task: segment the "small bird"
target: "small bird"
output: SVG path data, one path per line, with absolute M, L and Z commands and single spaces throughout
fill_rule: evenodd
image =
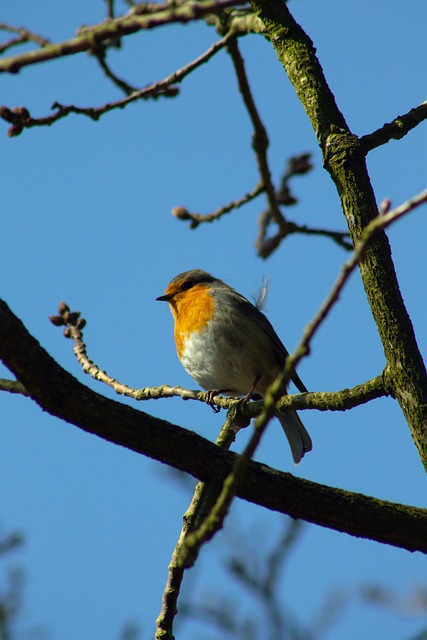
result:
M 222 281 L 198 268 L 180 274 L 173 278 L 162 295 L 156 300 L 168 302 L 174 319 L 174 335 L 178 356 L 186 371 L 204 389 L 210 391 L 214 390 L 230 396 L 244 395 L 249 399 L 254 392 L 265 397 L 266 390 L 284 367 L 288 353 L 266 316 L 243 296 Z M 274 414 L 278 417 L 288 439 L 295 464 L 299 463 L 306 452 L 312 450 L 312 441 L 295 410 Z M 294 373 L 292 380 L 300 392 L 308 392 L 298 374 Z

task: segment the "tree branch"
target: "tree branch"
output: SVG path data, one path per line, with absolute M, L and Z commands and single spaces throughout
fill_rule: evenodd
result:
M 220 219 L 224 215 L 236 209 L 253 200 L 265 191 L 262 183 L 258 183 L 253 190 L 247 193 L 243 196 L 219 208 L 212 213 L 202 214 L 190 212 L 184 207 L 174 207 L 171 214 L 179 220 L 190 221 L 190 229 L 194 229 L 198 227 L 200 223 L 209 222 Z
M 365 151 L 357 138 L 350 130 L 327 83 L 310 39 L 292 17 L 286 4 L 272 0 L 251 0 L 251 5 L 266 28 L 266 33 L 273 45 L 309 117 L 322 149 L 325 167 L 329 172 L 336 186 L 354 245 L 363 237 L 365 227 L 376 217 L 378 212 L 365 161 Z M 387 363 L 387 374 L 408 424 L 424 466 L 427 471 L 427 378 L 425 366 L 417 344 L 412 324 L 401 295 L 388 241 L 384 232 L 379 231 L 369 246 L 359 267 L 365 290 L 382 343 Z
M 391 122 L 386 124 L 372 133 L 365 135 L 360 138 L 360 142 L 363 152 L 366 154 L 372 150 L 388 142 L 393 139 L 398 140 L 402 138 L 411 130 L 427 119 L 427 100 L 418 106 L 412 109 L 407 113 L 396 118 Z
M 166 24 L 179 23 L 185 23 L 202 18 L 209 14 L 219 13 L 227 8 L 245 4 L 245 0 L 201 0 L 197 2 L 189 1 L 179 5 L 169 4 L 157 5 L 153 3 L 151 12 L 147 14 L 138 14 L 138 4 L 126 15 L 113 20 L 106 20 L 100 24 L 82 29 L 76 37 L 59 43 L 46 45 L 41 49 L 23 53 L 18 55 L 0 60 L 0 72 L 16 73 L 23 67 L 71 55 L 85 51 L 91 51 L 101 44 L 118 37 L 132 34 L 142 30 L 155 28 Z
M 24 386 L 32 398 L 47 412 L 88 432 L 184 471 L 203 481 L 207 482 L 227 473 L 237 458 L 236 454 L 222 451 L 219 447 L 190 431 L 103 397 L 82 384 L 60 367 L 27 331 L 19 319 L 15 317 L 4 302 L 0 300 L 0 358 Z M 258 463 L 250 462 L 246 473 L 237 491 L 238 497 L 282 513 L 353 535 L 411 550 L 418 550 L 427 553 L 427 510 L 409 507 L 321 485 L 294 477 L 290 474 L 280 472 Z
M 105 104 L 99 107 L 79 107 L 72 105 L 62 105 L 56 102 L 51 106 L 57 112 L 42 118 L 32 118 L 28 110 L 24 107 L 18 107 L 12 110 L 5 106 L 0 106 L 0 117 L 12 124 L 8 132 L 10 138 L 19 135 L 24 128 L 30 128 L 36 126 L 49 126 L 72 113 L 83 115 L 97 121 L 102 115 L 116 109 L 122 109 L 130 103 L 140 99 L 157 98 L 161 96 L 174 97 L 179 90 L 171 85 L 181 82 L 186 76 L 206 62 L 225 46 L 232 36 L 226 36 L 212 45 L 209 49 L 194 60 L 165 78 L 139 90 L 133 92 L 122 99 Z
M 18 381 L 0 378 L 0 390 L 8 392 L 14 394 L 18 394 L 22 395 L 27 396 L 29 395 L 24 386 Z
M 256 155 L 258 167 L 261 178 L 261 183 L 266 194 L 271 214 L 280 229 L 286 229 L 286 221 L 280 209 L 274 186 L 272 182 L 267 153 L 269 142 L 267 133 L 257 109 L 250 87 L 245 68 L 244 61 L 239 49 L 237 41 L 237 36 L 229 41 L 227 48 L 232 60 L 235 70 L 238 82 L 240 92 L 254 128 L 252 140 L 252 145 Z
M 112 388 L 117 394 L 124 395 L 138 401 L 147 401 L 153 399 L 180 397 L 185 400 L 195 400 L 205 403 L 209 402 L 217 407 L 229 410 L 236 407 L 236 399 L 219 395 L 212 397 L 212 393 L 165 385 L 161 385 L 156 387 L 132 388 L 112 377 L 89 358 L 86 344 L 83 338 L 83 329 L 86 325 L 86 320 L 82 318 L 80 312 L 70 312 L 68 305 L 61 301 L 58 310 L 59 315 L 49 316 L 52 324 L 59 327 L 65 326 L 64 336 L 73 340 L 73 351 L 84 373 L 88 374 L 94 379 Z M 336 392 L 327 392 L 307 393 L 283 396 L 278 404 L 279 408 L 288 410 L 305 409 L 343 411 L 356 407 L 373 399 L 392 394 L 392 390 L 386 389 L 384 375 L 380 375 L 369 381 L 352 388 Z M 239 403 L 239 410 L 244 417 L 251 418 L 257 417 L 263 409 L 263 402 Z M 4 381 L 7 386 L 3 389 L 9 391 L 11 381 Z M 2 385 L 0 379 L 0 390 Z
M 4 53 L 7 49 L 17 45 L 22 44 L 26 42 L 33 42 L 37 44 L 41 47 L 47 46 L 51 44 L 49 40 L 30 31 L 22 27 L 15 27 L 11 25 L 0 22 L 0 31 L 7 31 L 11 33 L 17 34 L 17 37 L 12 39 L 5 43 L 0 44 L 0 54 Z

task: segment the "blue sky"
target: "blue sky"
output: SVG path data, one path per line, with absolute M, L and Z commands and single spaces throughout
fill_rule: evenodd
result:
M 85 333 L 90 357 L 111 375 L 135 388 L 167 383 L 195 388 L 176 357 L 169 311 L 154 301 L 174 275 L 195 266 L 216 274 L 247 296 L 255 295 L 264 275 L 271 278 L 268 316 L 290 351 L 329 290 L 347 256 L 329 240 L 293 236 L 266 262 L 257 258 L 253 247 L 262 198 L 214 224 L 192 230 L 169 215 L 172 207 L 182 205 L 192 211 L 209 212 L 253 188 L 258 178 L 251 148 L 251 129 L 227 55 L 222 52 L 183 82 L 180 98 L 135 104 L 95 122 L 73 115 L 49 128 L 34 128 L 8 140 L 5 122 L 0 129 L 3 216 L 0 242 L 1 294 L 30 331 L 61 365 L 87 384 L 113 398 L 115 394 L 81 374 L 70 345 L 47 320 L 63 298 L 89 321 Z M 27 571 L 22 628 L 40 624 L 53 639 L 116 638 L 128 619 L 140 625 L 143 639 L 152 637 L 169 561 L 190 496 L 166 467 L 84 433 L 45 414 L 28 400 L 5 394 L 0 395 L 1 452 L 0 529 L 19 529 L 26 537 L 26 547 L 17 559 Z M 424 101 L 426 3 L 352 2 L 293 0 L 289 8 L 313 40 L 328 81 L 353 132 L 364 135 Z M 398 404 L 383 398 L 344 414 L 307 412 L 303 419 L 314 440 L 314 449 L 295 470 L 279 425 L 272 423 L 256 456 L 260 461 L 310 480 L 408 504 L 426 507 L 426 477 Z M 404 616 L 361 604 L 359 587 L 379 582 L 402 596 L 425 586 L 426 558 L 307 525 L 289 564 L 283 584 L 283 600 L 301 622 L 308 623 L 331 589 L 350 595 L 350 604 L 328 638 L 359 638 L 362 627 L 371 637 L 408 638 L 427 625 L 427 616 Z M 313 153 L 314 171 L 292 183 L 300 204 L 286 212 L 291 220 L 308 225 L 346 229 L 335 188 L 322 167 L 318 145 L 308 121 L 270 45 L 260 37 L 248 36 L 240 41 L 255 99 L 270 137 L 269 160 L 277 181 L 289 156 L 305 152 Z M 351 279 L 335 309 L 314 340 L 311 354 L 299 371 L 309 390 L 337 390 L 379 375 L 385 363 L 382 349 L 357 272 Z M 47 115 L 53 101 L 94 107 L 121 97 L 90 57 L 82 54 L 22 70 L 17 76 L 2 76 L 2 102 L 8 106 L 25 105 L 35 118 Z M 202 53 L 218 38 L 211 27 L 193 25 L 168 27 L 128 38 L 109 58 L 115 71 L 137 87 L 160 79 Z M 247 504 L 236 503 L 224 531 L 203 551 L 200 564 L 189 576 L 189 585 L 202 597 L 226 593 L 221 563 L 238 531 L 259 550 L 273 543 L 283 519 Z M 402 139 L 375 150 L 367 160 L 378 202 L 388 196 L 395 206 L 426 187 L 426 124 Z M 402 292 L 413 321 L 421 352 L 427 353 L 425 278 L 426 208 L 418 210 L 390 229 L 389 236 Z M 104 2 L 24 2 L 3 6 L 0 20 L 38 32 L 55 41 L 72 37 L 78 25 L 100 22 L 104 16 Z M 145 404 L 141 409 L 215 439 L 224 414 L 214 415 L 207 407 L 174 399 Z M 198 625 L 181 625 L 180 638 L 201 638 Z M 250 599 L 231 589 L 239 608 L 251 607 Z M 240 450 L 249 435 L 241 432 L 236 448 Z

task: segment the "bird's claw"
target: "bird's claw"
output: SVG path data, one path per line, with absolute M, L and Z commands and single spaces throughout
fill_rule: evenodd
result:
M 210 406 L 214 413 L 219 413 L 221 409 L 221 407 L 214 402 L 214 397 L 220 394 L 220 390 L 212 390 L 206 391 L 205 400 L 206 404 Z

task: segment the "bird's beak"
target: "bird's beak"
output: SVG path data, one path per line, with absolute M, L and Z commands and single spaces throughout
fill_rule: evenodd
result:
M 170 300 L 173 296 L 170 294 L 166 294 L 162 296 L 156 298 L 156 301 L 164 301 L 169 302 Z

